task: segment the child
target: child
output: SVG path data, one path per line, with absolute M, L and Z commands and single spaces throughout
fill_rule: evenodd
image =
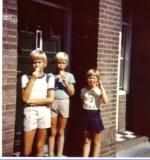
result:
M 55 98 L 54 102 L 51 107 L 51 117 L 52 115 L 51 122 L 51 132 L 49 138 L 49 155 L 50 157 L 54 156 L 55 142 L 56 139 L 57 155 L 58 156 L 62 156 L 63 152 L 64 144 L 64 133 L 68 117 L 69 117 L 69 97 L 73 95 L 75 91 L 74 86 L 75 80 L 73 74 L 69 73 L 70 72 L 65 71 L 67 67 L 69 62 L 69 58 L 67 54 L 64 52 L 58 52 L 56 55 L 56 72 L 54 76 L 55 76 Z
M 98 157 L 99 156 L 100 146 L 100 133 L 104 128 L 100 113 L 100 108 L 101 102 L 106 103 L 107 103 L 108 99 L 104 88 L 100 80 L 100 75 L 97 69 L 89 69 L 86 75 L 87 81 L 87 87 L 82 89 L 81 90 L 81 97 L 83 101 L 83 108 L 84 134 L 84 138 L 83 153 L 83 157 L 88 157 L 90 153 L 91 144 L 93 144 L 92 156 L 94 157 Z
M 25 104 L 24 109 L 24 156 L 30 156 L 32 152 L 32 150 L 34 139 L 35 141 L 36 139 L 34 148 L 36 151 L 36 156 L 44 156 L 44 147 L 45 139 L 47 131 L 47 128 L 50 128 L 50 110 L 48 106 L 48 104 L 52 103 L 54 99 L 54 78 L 52 75 L 48 75 L 44 73 L 44 70 L 47 65 L 47 58 L 45 53 L 38 49 L 31 52 L 30 56 L 32 63 L 33 71 L 31 75 L 24 75 L 21 77 L 22 87 L 22 99 Z

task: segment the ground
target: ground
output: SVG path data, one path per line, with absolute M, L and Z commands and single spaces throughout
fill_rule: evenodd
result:
M 150 143 L 148 142 L 146 142 L 135 146 L 128 149 L 122 150 L 117 152 L 116 157 L 149 157 L 150 159 Z

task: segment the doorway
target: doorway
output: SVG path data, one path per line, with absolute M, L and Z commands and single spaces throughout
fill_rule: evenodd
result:
M 127 129 L 132 131 L 140 135 L 145 136 L 150 136 L 150 128 L 148 124 L 150 120 L 150 68 L 150 62 L 149 64 L 150 56 L 150 44 L 149 46 L 150 38 L 150 21 L 148 21 L 150 14 L 150 4 L 149 0 L 137 1 L 133 0 L 134 5 L 136 2 L 136 7 L 133 7 L 133 32 L 132 37 L 133 35 L 132 44 L 132 49 L 131 64 L 130 93 L 128 97 L 127 112 Z
M 21 85 L 20 79 L 23 73 L 30 73 L 31 69 L 31 65 L 29 59 L 29 55 L 31 51 L 37 48 L 41 48 L 47 54 L 48 60 L 48 67 L 46 68 L 46 72 L 52 72 L 55 70 L 54 65 L 54 60 L 55 54 L 59 51 L 66 51 L 69 55 L 70 53 L 71 44 L 72 43 L 68 42 L 71 36 L 71 14 L 69 5 L 68 0 L 55 1 L 51 0 L 52 1 L 40 0 L 18 0 L 18 68 L 17 83 L 18 81 L 17 91 L 16 122 L 14 152 L 20 152 L 21 150 L 22 137 L 23 125 L 23 105 L 21 99 Z

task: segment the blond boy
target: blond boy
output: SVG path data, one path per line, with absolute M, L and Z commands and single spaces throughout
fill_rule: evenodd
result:
M 48 106 L 49 104 L 53 102 L 54 98 L 54 78 L 52 75 L 48 75 L 44 73 L 44 70 L 47 65 L 47 58 L 46 54 L 42 51 L 38 49 L 31 52 L 30 56 L 32 64 L 33 71 L 31 75 L 24 74 L 21 78 L 22 88 L 22 99 L 25 105 L 24 106 L 24 146 L 23 155 L 26 156 L 30 156 L 32 152 L 32 148 L 34 147 L 36 151 L 35 156 L 44 156 L 44 147 L 45 139 L 47 131 L 47 128 L 50 128 L 50 110 Z M 35 139 L 35 146 L 32 145 Z
M 51 107 L 51 113 L 52 117 L 51 120 L 52 124 L 51 129 L 51 133 L 49 137 L 49 156 L 54 156 L 54 152 L 55 142 L 56 139 L 57 151 L 57 156 L 62 156 L 63 152 L 64 144 L 64 134 L 66 126 L 67 121 L 69 117 L 69 104 L 70 102 L 69 97 L 73 95 L 75 91 L 74 86 L 75 80 L 73 74 L 66 71 L 69 61 L 69 59 L 68 55 L 64 52 L 58 52 L 56 55 L 56 73 L 54 74 L 55 78 L 55 98 L 54 102 Z

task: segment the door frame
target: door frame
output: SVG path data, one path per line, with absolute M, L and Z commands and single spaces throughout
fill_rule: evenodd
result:
M 67 52 L 70 57 L 71 55 L 71 35 L 72 29 L 71 31 L 72 25 L 71 26 L 72 20 L 72 16 L 71 11 L 72 13 L 71 4 L 71 0 L 67 0 L 67 6 L 60 5 L 53 3 L 49 2 L 45 3 L 47 2 L 44 0 L 31 0 L 33 1 L 41 4 L 42 5 L 46 5 L 51 7 L 54 8 L 62 10 L 65 12 L 64 27 L 65 28 L 64 31 L 64 40 L 63 38 L 64 44 L 63 42 L 64 46 L 63 47 L 65 52 Z M 22 141 L 22 135 L 19 131 L 18 134 L 15 129 L 15 134 L 14 147 L 14 151 L 16 152 L 21 151 L 21 147 L 18 147 L 21 145 Z M 18 80 L 18 84 L 20 84 L 20 80 Z M 16 120 L 17 118 L 17 111 L 16 113 Z M 20 72 L 21 71 L 17 72 L 20 73 Z M 17 89 L 18 91 L 18 86 Z M 22 116 L 21 114 L 20 116 Z
M 40 4 L 52 7 L 53 8 L 59 9 L 65 11 L 65 24 L 64 29 L 65 27 L 64 33 L 65 37 L 64 35 L 64 51 L 66 51 L 69 55 L 70 57 L 71 55 L 71 41 L 72 25 L 72 11 L 71 4 L 71 0 L 67 0 L 67 6 L 60 5 L 50 2 L 48 2 L 44 0 L 31 0 L 34 2 L 40 3 Z

